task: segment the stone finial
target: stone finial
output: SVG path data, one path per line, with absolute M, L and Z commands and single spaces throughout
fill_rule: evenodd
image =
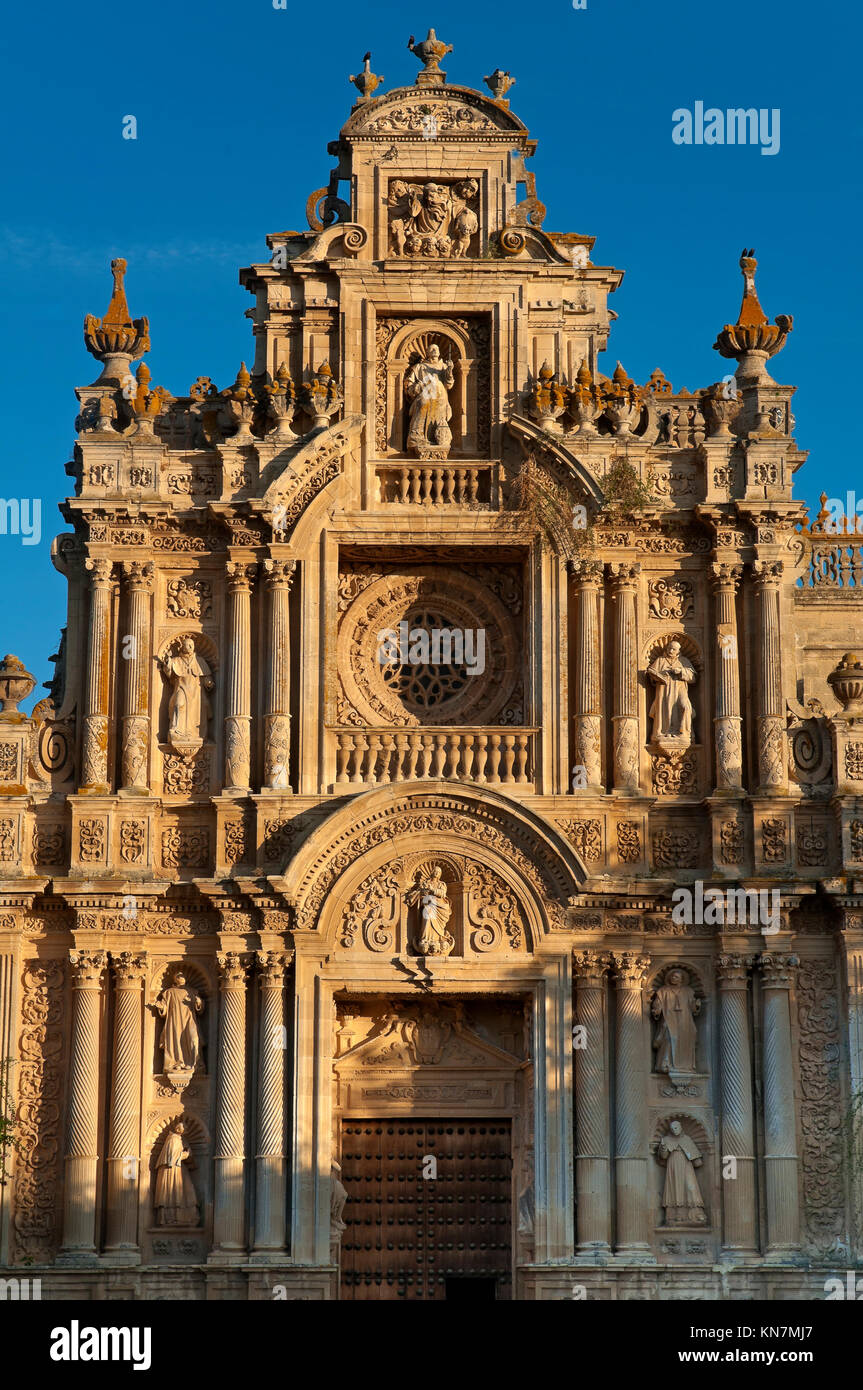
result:
M 136 390 L 129 403 L 137 423 L 135 433 L 153 435 L 153 422 L 162 411 L 165 405 L 171 398 L 169 393 L 163 388 L 158 386 L 151 389 L 150 384 L 151 373 L 146 364 L 141 361 L 134 376 L 137 384 Z
M 88 313 L 84 320 L 84 338 L 86 349 L 104 365 L 99 381 L 121 381 L 128 373 L 129 363 L 150 350 L 149 326 L 147 318 L 132 320 L 124 291 L 124 278 L 128 263 L 119 257 L 111 262 L 114 285 L 111 299 L 107 311 L 101 319 Z
M 489 87 L 495 100 L 502 101 L 516 81 L 508 71 L 504 72 L 498 67 L 494 72 L 483 78 L 484 83 Z
M 846 652 L 837 665 L 827 676 L 827 680 L 837 700 L 842 704 L 844 715 L 855 717 L 863 716 L 863 660 L 856 652 Z
M 792 316 L 778 315 L 775 324 L 771 325 L 759 302 L 755 286 L 755 272 L 758 264 L 751 249 L 744 249 L 739 262 L 744 280 L 744 293 L 737 324 L 724 326 L 713 346 L 723 357 L 737 359 L 738 370 L 743 376 L 758 379 L 769 379 L 764 366 L 765 361 L 781 350 L 793 326 Z
M 329 424 L 329 417 L 337 412 L 342 403 L 342 395 L 341 390 L 333 375 L 329 362 L 325 360 L 314 374 L 311 380 L 305 383 L 303 389 L 302 402 L 304 409 L 313 417 L 315 429 L 325 427 Z
M 357 87 L 363 100 L 369 99 L 377 88 L 385 80 L 383 76 L 375 75 L 370 69 L 371 53 L 367 52 L 363 58 L 364 68 L 359 74 L 349 77 L 350 82 Z
M 16 714 L 21 700 L 27 698 L 35 687 L 36 681 L 16 656 L 7 653 L 0 664 L 0 711 L 4 714 Z
M 453 51 L 453 46 L 438 40 L 434 29 L 430 28 L 426 39 L 418 43 L 411 34 L 407 46 L 424 65 L 423 70 L 417 75 L 416 86 L 442 86 L 447 76 L 440 68 L 440 61 L 447 54 Z

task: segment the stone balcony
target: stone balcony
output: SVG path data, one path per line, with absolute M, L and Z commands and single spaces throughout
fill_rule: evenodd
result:
M 526 792 L 533 791 L 539 730 L 501 726 L 469 731 L 429 727 L 395 730 L 391 728 L 340 728 L 333 730 L 336 740 L 336 785 L 371 785 L 428 779 L 515 786 Z
M 499 502 L 498 469 L 496 463 L 447 461 L 408 461 L 379 464 L 376 469 L 379 488 L 379 500 L 382 504 L 497 508 Z

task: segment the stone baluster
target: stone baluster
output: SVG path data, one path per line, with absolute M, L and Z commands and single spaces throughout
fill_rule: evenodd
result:
M 781 640 L 779 614 L 779 589 L 783 568 L 782 561 L 758 561 L 753 565 L 758 613 L 758 667 L 756 697 L 758 744 L 759 789 L 761 793 L 781 793 L 786 790 L 787 774 L 786 739 L 783 712 L 781 668 Z
M 265 761 L 264 778 L 266 787 L 289 792 L 290 724 L 290 656 L 289 596 L 296 566 L 295 561 L 267 559 L 264 563 L 266 586 L 270 596 L 267 688 L 267 707 L 265 717 Z
M 244 1186 L 245 1142 L 246 1004 L 246 961 L 237 952 L 218 953 L 221 1000 L 218 1047 L 216 1142 L 214 1156 L 215 1178 L 213 1241 L 217 1252 L 238 1253 L 245 1249 L 244 1230 L 245 1200 Z
M 648 1240 L 648 1172 L 647 1096 L 649 1051 L 644 1023 L 643 985 L 651 960 L 633 951 L 613 951 L 616 1004 L 615 1054 L 616 1060 L 615 1160 L 617 1227 L 617 1253 L 638 1260 L 651 1258 Z
M 614 791 L 638 793 L 639 778 L 638 675 L 638 660 L 636 622 L 636 595 L 641 565 L 624 563 L 610 565 L 611 593 L 615 608 L 614 642 L 613 715 L 614 743 Z
M 738 953 L 723 953 L 717 958 L 716 968 L 719 996 L 719 1032 L 720 1056 L 722 1201 L 723 1217 L 723 1250 L 735 1254 L 757 1252 L 758 1231 L 756 1217 L 756 1166 L 752 1095 L 752 1066 L 748 1002 L 748 969 L 753 959 Z M 735 1164 L 726 1174 L 726 1166 L 732 1158 Z
M 150 650 L 149 596 L 152 591 L 154 568 L 152 562 L 124 561 L 122 567 L 127 593 L 127 610 L 126 625 L 121 645 L 121 655 L 125 660 L 125 680 L 123 689 L 121 759 L 122 791 L 146 795 L 149 785 L 150 720 L 149 716 Z
M 785 1260 L 799 1248 L 799 1183 L 794 1094 L 794 1078 L 790 1008 L 790 991 L 799 961 L 795 954 L 765 952 L 759 958 L 762 980 L 763 1042 L 763 1091 L 767 1232 L 767 1256 Z
M 285 1246 L 285 1199 L 286 1167 L 285 1134 L 285 1067 L 287 1032 L 284 1017 L 284 997 L 285 973 L 293 958 L 291 954 L 260 951 L 257 955 L 261 1004 L 258 1073 L 258 1140 L 256 1160 L 255 1252 L 283 1251 Z
M 735 596 L 743 566 L 722 562 L 713 564 L 712 571 L 715 600 L 715 620 L 717 640 L 716 712 L 714 721 L 717 792 L 739 791 L 742 786 L 742 745 L 738 640 Z
M 225 755 L 225 791 L 248 793 L 250 780 L 251 670 L 250 597 L 256 566 L 243 562 L 227 564 L 228 611 L 228 662 L 226 684 L 226 711 L 224 723 Z
M 574 583 L 577 606 L 577 635 L 574 725 L 575 766 L 584 769 L 583 778 L 587 790 L 603 791 L 601 733 L 601 653 L 599 635 L 598 600 L 602 577 L 602 564 L 595 561 L 569 561 L 569 571 Z
M 605 979 L 610 963 L 609 957 L 596 951 L 576 949 L 573 954 L 576 1000 L 576 1023 L 585 1029 L 574 1050 L 575 1078 L 576 1183 L 577 1201 L 578 1254 L 582 1256 L 609 1251 L 611 1223 L 610 1178 L 610 1135 L 608 1101 L 609 1084 L 605 1032 Z
M 109 647 L 109 623 L 112 565 L 111 560 L 87 558 L 86 567 L 91 575 L 86 676 L 85 680 L 80 789 L 104 793 L 110 790 L 108 774 L 108 734 L 109 688 L 111 665 Z
M 143 989 L 147 960 L 146 955 L 124 951 L 110 955 L 115 979 L 115 1014 L 108 1157 L 107 1162 L 107 1218 L 106 1251 L 139 1253 L 137 1240 L 140 1156 Z
M 106 955 L 104 951 L 83 951 L 72 949 L 69 956 L 72 967 L 72 1016 L 68 1092 L 68 1131 L 65 1168 L 63 1234 L 62 1252 L 77 1258 L 96 1255 L 96 1197 L 97 1193 L 101 994 Z

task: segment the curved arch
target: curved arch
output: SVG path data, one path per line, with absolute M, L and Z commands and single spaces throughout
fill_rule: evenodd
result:
M 327 899 L 335 893 L 336 900 L 344 903 L 346 884 L 356 887 L 362 876 L 352 870 L 362 859 L 367 875 L 377 850 L 381 863 L 394 856 L 395 847 L 404 835 L 408 848 L 413 834 L 433 832 L 436 847 L 460 855 L 489 856 L 489 864 L 511 881 L 522 901 L 533 901 L 542 923 L 536 930 L 566 929 L 564 910 L 569 897 L 578 892 L 588 875 L 576 852 L 553 824 L 492 788 L 459 783 L 425 782 L 402 785 L 394 796 L 393 786 L 371 789 L 338 809 L 317 827 L 293 857 L 284 876 L 270 876 L 270 883 L 295 907 L 298 930 L 318 930 Z
M 526 441 L 535 446 L 537 452 L 546 451 L 556 460 L 564 474 L 577 483 L 583 493 L 599 508 L 605 505 L 605 496 L 596 478 L 562 441 L 552 440 L 540 428 L 537 424 L 525 417 L 515 413 L 509 416 L 508 425 L 509 430 L 522 444 Z
M 365 425 L 365 416 L 349 415 L 343 420 L 313 434 L 303 446 L 286 459 L 282 456 L 269 465 L 262 476 L 262 489 L 253 510 L 269 515 L 275 527 L 275 511 L 279 509 L 278 529 L 282 540 L 287 539 L 307 510 L 334 479 L 341 476 L 344 456 L 359 440 Z
M 375 138 L 423 138 L 421 118 L 433 100 L 435 107 L 453 107 L 452 125 L 439 126 L 441 135 L 450 138 L 500 135 L 509 138 L 516 134 L 528 137 L 529 131 L 517 116 L 498 102 L 473 89 L 449 84 L 429 90 L 412 86 L 395 88 L 367 102 L 361 102 L 342 128 L 341 137 L 359 136 Z M 460 123 L 458 117 L 459 108 L 467 108 L 477 112 L 476 122 L 464 121 Z M 412 124 L 412 118 L 415 114 L 420 119 Z M 403 116 L 398 115 L 396 108 L 402 108 Z

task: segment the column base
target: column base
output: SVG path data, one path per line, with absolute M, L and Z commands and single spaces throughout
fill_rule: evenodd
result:
M 629 1265 L 655 1265 L 659 1262 L 649 1245 L 640 1244 L 620 1247 L 613 1252 L 612 1263 L 618 1265 L 624 1264 Z
M 244 1251 L 213 1250 L 208 1256 L 206 1262 L 208 1267 L 231 1267 L 249 1264 L 249 1255 Z
M 95 1250 L 81 1251 L 68 1250 L 68 1251 L 61 1250 L 58 1254 L 54 1263 L 56 1268 L 63 1268 L 98 1267 L 101 1263 L 100 1257 Z
M 597 1242 L 578 1245 L 573 1263 L 582 1266 L 606 1266 L 614 1258 L 609 1245 Z
M 254 1266 L 284 1266 L 289 1260 L 288 1252 L 284 1248 L 279 1250 L 253 1250 L 248 1258 L 248 1264 Z
M 143 1261 L 140 1249 L 120 1250 L 105 1249 L 99 1263 L 113 1267 L 132 1267 L 140 1265 Z

